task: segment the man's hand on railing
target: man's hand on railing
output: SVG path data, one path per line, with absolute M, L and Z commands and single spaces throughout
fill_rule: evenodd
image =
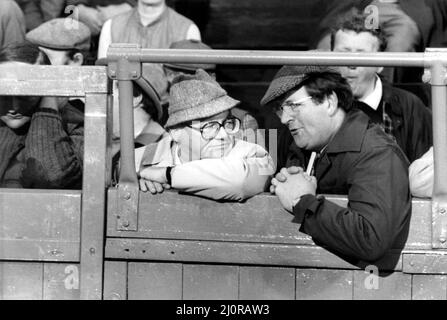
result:
M 139 183 L 141 191 L 145 192 L 149 191 L 153 194 L 162 193 L 165 189 L 169 189 L 172 187 L 168 184 L 167 173 L 167 167 L 147 167 L 140 171 L 139 175 L 140 177 Z

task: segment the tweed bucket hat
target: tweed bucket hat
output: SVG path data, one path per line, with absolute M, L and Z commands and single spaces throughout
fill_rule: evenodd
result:
M 89 27 L 80 21 L 76 21 L 76 25 L 73 27 L 73 19 L 69 18 L 58 18 L 47 21 L 36 28 L 30 31 L 26 35 L 26 39 L 32 43 L 42 47 L 58 50 L 65 50 L 76 49 L 82 51 L 88 51 L 90 48 L 91 33 Z
M 274 78 L 268 88 L 264 96 L 261 100 L 261 105 L 264 106 L 277 99 L 285 94 L 291 90 L 299 86 L 301 82 L 305 79 L 307 75 L 311 73 L 334 72 L 338 72 L 335 68 L 331 67 L 323 66 L 316 66 L 312 65 L 304 66 L 287 66 L 282 67 L 276 74 Z
M 198 69 L 194 75 L 181 75 L 174 78 L 173 84 L 170 90 L 170 100 L 168 112 L 169 116 L 166 125 L 167 128 L 172 127 L 185 122 L 211 117 L 227 110 L 233 109 L 240 101 L 231 98 L 223 88 L 202 69 Z
M 173 69 L 179 70 L 194 71 L 198 69 L 201 69 L 209 71 L 217 69 L 215 64 L 210 64 L 188 63 L 165 63 L 164 66 Z M 212 50 L 212 48 L 200 41 L 191 39 L 183 40 L 175 42 L 170 45 L 169 49 L 185 49 L 206 50 Z

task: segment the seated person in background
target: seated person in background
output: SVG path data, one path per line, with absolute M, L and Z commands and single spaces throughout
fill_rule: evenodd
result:
M 236 139 L 234 135 L 240 127 L 240 120 L 231 115 L 231 111 L 239 102 L 228 96 L 225 90 L 204 71 L 199 69 L 195 75 L 181 75 L 174 80 L 171 89 L 171 96 L 169 110 L 169 117 L 166 125 L 168 129 L 169 137 L 155 144 L 136 150 L 136 166 L 140 180 L 140 187 L 143 192 L 148 190 L 152 193 L 162 192 L 164 187 L 168 186 L 181 191 L 217 200 L 226 200 L 241 201 L 264 191 L 269 177 L 275 170 L 272 158 L 263 148 L 255 144 Z
M 44 97 L 32 97 L 0 96 L 0 186 L 11 188 L 81 188 L 82 180 L 83 154 L 83 114 L 78 110 L 70 105 L 64 98 Z M 48 58 L 35 45 L 27 42 L 9 46 L 0 51 L 0 65 L 15 68 L 28 64 L 49 64 Z
M 394 87 L 382 79 L 377 75 L 384 69 L 380 67 L 339 67 L 340 72 L 350 85 L 355 98 L 364 103 L 359 104 L 359 108 L 367 114 L 374 123 L 378 123 L 388 135 L 394 138 L 411 162 L 420 157 L 432 146 L 432 116 L 431 112 L 418 97 L 411 93 Z M 353 11 L 348 15 L 342 18 L 333 30 L 331 41 L 332 50 L 338 52 L 361 53 L 367 53 L 383 51 L 386 46 L 386 39 L 379 29 L 367 28 L 366 15 L 357 11 Z
M 232 109 L 232 115 L 233 115 L 241 120 L 241 128 L 238 133 L 235 134 L 236 138 L 247 141 L 264 145 L 264 139 L 261 141 L 262 136 L 258 137 L 256 135 L 258 128 L 258 124 L 255 118 L 248 112 L 240 108 L 236 107 Z M 212 78 L 216 79 L 216 64 L 202 64 L 180 63 L 165 63 L 163 66 L 167 79 L 168 83 L 172 83 L 172 80 L 177 76 L 181 74 L 194 74 L 199 69 L 205 70 Z M 204 50 L 212 50 L 212 48 L 198 40 L 181 40 L 171 44 L 170 49 L 181 49 Z M 260 138 L 257 141 L 256 138 Z
M 426 153 L 420 158 L 416 160 L 410 165 L 409 170 L 410 191 L 413 196 L 423 198 L 431 198 L 433 193 L 434 179 L 434 162 L 433 147 L 431 147 L 427 153 Z
M 25 21 L 24 15 L 19 6 L 12 0 L 0 0 L 0 49 L 12 43 L 16 42 L 20 42 L 24 40 L 25 32 L 26 32 Z
M 84 64 L 90 47 L 91 35 L 89 28 L 81 22 L 75 21 L 70 18 L 57 18 L 44 23 L 35 29 L 26 34 L 26 39 L 32 43 L 39 46 L 40 50 L 46 53 L 53 65 L 65 65 L 80 66 Z
M 66 6 L 76 6 L 76 11 L 72 13 L 74 17 L 88 26 L 93 36 L 98 36 L 104 23 L 104 22 L 119 14 L 129 11 L 136 5 L 137 0 L 66 0 Z
M 200 32 L 197 26 L 190 20 L 167 6 L 165 0 L 138 0 L 138 4 L 134 9 L 116 16 L 105 22 L 101 32 L 98 50 L 98 58 L 102 58 L 106 57 L 108 48 L 111 43 L 134 43 L 139 44 L 142 48 L 167 49 L 174 42 L 186 39 L 192 39 L 201 40 Z
M 133 88 L 134 133 L 135 143 L 135 148 L 139 147 L 157 142 L 168 135 L 160 123 L 164 113 L 161 103 L 160 94 L 165 89 L 164 78 L 151 82 L 154 78 L 148 79 L 152 69 L 149 65 L 143 64 L 141 82 L 135 82 Z M 119 158 L 120 141 L 119 100 L 118 81 L 113 81 L 113 123 L 112 146 L 112 154 L 115 158 L 114 162 L 116 165 Z
M 65 0 L 15 0 L 23 11 L 26 23 L 26 30 L 31 30 L 37 27 L 41 24 L 47 21 L 61 16 L 65 8 Z
M 316 244 L 325 246 L 330 250 L 353 263 L 378 260 L 391 248 L 402 249 L 407 239 L 411 210 L 411 198 L 408 184 L 408 161 L 400 148 L 377 124 L 373 124 L 366 114 L 356 108 L 350 85 L 335 69 L 313 66 L 284 66 L 276 75 L 262 100 L 261 105 L 271 105 L 275 110 L 282 123 L 288 127 L 298 148 L 313 152 L 317 160 L 308 167 L 313 167 L 315 176 L 308 174 L 298 167 L 283 168 L 272 181 L 271 192 L 277 195 L 284 208 L 295 216 L 293 222 L 300 224 L 300 231 L 310 235 Z M 346 194 L 348 199 L 347 208 L 327 200 L 324 196 L 316 194 Z M 278 152 L 287 152 L 289 149 L 285 149 Z

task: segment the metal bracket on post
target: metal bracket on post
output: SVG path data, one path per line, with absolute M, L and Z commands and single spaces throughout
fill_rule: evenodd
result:
M 135 167 L 134 142 L 133 96 L 133 85 L 132 81 L 140 78 L 142 71 L 141 63 L 139 59 L 139 45 L 116 44 L 111 46 L 119 52 L 110 58 L 108 72 L 110 78 L 118 81 L 119 95 L 120 135 L 120 150 L 121 154 L 120 169 L 120 174 L 118 186 L 117 209 L 118 207 L 117 222 L 117 230 L 122 231 L 137 231 L 138 227 L 138 215 L 139 189 L 138 180 Z
M 447 249 L 447 164 L 444 159 L 447 159 L 447 127 L 446 129 L 447 118 L 447 50 L 443 49 L 428 49 L 426 52 L 426 59 L 428 63 L 426 67 L 430 67 L 430 70 L 424 72 L 424 81 L 429 80 L 432 88 L 433 129 L 434 163 L 434 173 L 435 171 L 432 201 L 432 247 L 435 249 Z

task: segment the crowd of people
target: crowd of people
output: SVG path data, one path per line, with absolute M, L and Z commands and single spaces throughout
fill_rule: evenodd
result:
M 283 125 L 278 129 L 277 154 L 272 157 L 262 138 L 255 134 L 259 126 L 252 114 L 238 107 L 239 101 L 229 96 L 216 79 L 215 64 L 178 64 L 144 64 L 141 80 L 135 82 L 133 94 L 135 152 L 136 168 L 141 191 L 155 194 L 171 189 L 216 200 L 241 201 L 268 190 L 276 196 L 284 208 L 292 214 L 301 231 L 310 235 L 316 243 L 324 245 L 347 259 L 374 261 L 380 258 L 391 248 L 403 247 L 408 232 L 412 196 L 431 197 L 433 183 L 432 112 L 415 94 L 392 86 L 393 75 L 379 67 L 284 66 L 276 73 L 260 103 L 260 108 L 270 109 Z M 137 43 L 144 48 L 212 49 L 201 41 L 201 33 L 196 24 L 166 5 L 165 0 L 109 1 L 26 1 L 0 0 L 0 64 L 13 67 L 25 64 L 84 66 L 94 48 L 98 61 L 106 57 L 109 45 L 113 43 Z M 0 187 L 17 188 L 80 188 L 82 181 L 84 100 L 78 99 L 2 96 L 0 100 Z M 440 9 L 444 1 L 375 0 L 371 1 L 333 1 L 320 25 L 320 35 L 315 44 L 320 50 L 346 52 L 414 51 L 433 43 L 443 45 L 437 27 L 442 16 L 436 15 L 431 24 L 413 15 L 415 7 L 422 14 L 434 6 Z M 118 85 L 115 81 L 113 85 L 114 104 L 113 141 L 114 180 L 119 181 L 120 152 Z M 348 207 L 343 207 L 326 199 L 322 194 L 342 194 L 348 197 Z M 383 12 L 376 27 L 370 27 L 371 4 Z M 60 17 L 64 12 L 71 17 Z

